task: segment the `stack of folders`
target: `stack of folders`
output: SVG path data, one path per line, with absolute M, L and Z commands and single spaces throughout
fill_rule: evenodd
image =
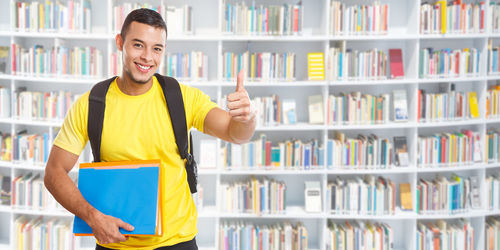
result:
M 84 198 L 93 206 L 102 213 L 118 218 L 125 222 L 134 226 L 134 230 L 130 231 L 120 228 L 120 232 L 125 235 L 161 235 L 162 226 L 161 213 L 161 205 L 160 198 L 162 194 L 159 183 L 160 169 L 160 160 L 149 160 L 147 161 L 132 161 L 88 163 L 80 164 L 78 187 Z M 92 230 L 90 226 L 80 218 L 75 216 L 73 233 L 78 236 L 92 235 Z

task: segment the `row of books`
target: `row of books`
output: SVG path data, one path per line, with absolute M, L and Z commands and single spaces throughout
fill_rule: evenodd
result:
M 479 72 L 480 53 L 478 49 L 474 48 L 452 49 L 444 49 L 436 50 L 432 48 L 425 48 L 420 50 L 419 57 L 419 76 L 422 78 L 449 77 L 478 76 Z
M 11 198 L 12 194 L 11 189 L 11 179 L 10 175 L 4 175 L 0 174 L 0 205 L 10 205 L 11 203 Z
M 272 225 L 261 225 L 248 222 L 239 222 L 223 221 L 219 227 L 219 249 L 224 250 L 238 249 L 245 250 L 260 250 L 281 249 L 304 250 L 308 250 L 308 233 L 306 228 L 302 223 L 298 222 L 294 225 L 289 222 L 286 222 Z
M 488 130 L 486 135 L 485 142 L 485 147 L 486 153 L 485 160 L 486 158 L 488 163 L 495 163 L 500 161 L 500 134 L 498 131 L 494 130 Z
M 3 161 L 11 161 L 12 159 L 12 138 L 10 134 L 11 133 L 8 133 L 0 132 L 0 160 Z
M 493 210 L 499 210 L 500 208 L 500 179 L 498 176 L 494 175 L 489 175 L 491 176 L 486 176 L 485 183 L 486 188 L 487 192 L 487 208 Z
M 332 0 L 330 1 L 329 10 L 330 19 L 329 34 L 334 35 L 380 35 L 387 34 L 388 30 L 389 5 L 376 2 L 370 5 L 348 5 L 339 1 Z
M 338 168 L 344 169 L 379 168 L 390 168 L 393 164 L 393 144 L 388 138 L 379 138 L 376 134 L 364 135 L 360 134 L 355 138 L 349 138 L 343 133 L 339 131 L 335 131 L 333 139 L 328 139 L 327 144 L 327 165 L 329 169 Z
M 266 135 L 262 134 L 259 138 L 248 143 L 242 144 L 225 143 L 221 149 L 223 164 L 223 168 L 232 170 L 239 169 L 258 169 L 262 168 L 271 169 L 277 169 L 281 168 L 288 169 L 314 169 L 323 164 L 324 151 L 323 146 L 319 145 L 317 138 L 307 142 L 304 142 L 299 139 L 290 139 L 273 146 L 271 141 L 267 139 Z
M 495 85 L 493 86 L 489 86 L 486 96 L 486 115 L 485 113 L 486 118 L 495 118 L 500 117 L 500 85 Z
M 423 89 L 418 90 L 418 99 L 417 120 L 420 122 L 435 122 L 452 121 L 479 118 L 479 113 L 477 95 L 475 91 L 466 92 L 462 91 L 455 91 L 453 83 L 451 86 L 451 90 L 443 90 L 447 92 L 433 93 L 428 93 Z M 448 85 L 448 82 L 443 84 Z
M 110 54 L 110 63 L 108 68 L 110 73 L 114 76 L 118 76 L 121 75 L 123 66 L 123 60 L 122 56 L 121 51 L 115 51 Z
M 15 92 L 14 107 L 14 117 L 18 119 L 31 120 L 37 120 L 44 121 L 48 120 L 57 121 L 62 121 L 74 102 L 80 95 L 75 95 L 70 92 L 66 92 L 62 90 L 49 92 L 38 92 L 26 91 L 25 87 L 19 89 Z M 0 91 L 0 99 L 1 97 L 1 89 Z
M 303 12 L 303 8 L 301 3 L 295 4 L 271 5 L 267 6 L 259 5 L 255 5 L 255 1 L 249 6 L 244 2 L 233 4 L 225 2 L 222 24 L 222 32 L 232 34 L 270 35 L 296 35 L 302 32 L 303 21 L 304 17 Z
M 450 223 L 443 220 L 439 220 L 435 223 L 431 222 L 418 222 L 416 240 L 416 250 L 432 249 L 437 250 L 441 249 L 446 250 L 450 249 L 471 250 L 477 249 L 474 247 L 475 241 L 474 234 L 475 230 L 469 220 L 463 219 L 459 219 L 458 221 Z
M 372 215 L 394 214 L 396 207 L 396 184 L 389 179 L 381 177 L 376 178 L 376 176 L 368 175 L 363 178 L 357 177 L 350 179 L 341 179 L 337 177 L 333 182 L 328 183 L 327 190 L 327 204 L 331 213 L 338 214 L 349 214 Z
M 485 248 L 487 250 L 496 250 L 500 249 L 500 218 L 498 217 L 489 217 L 486 219 L 485 234 L 486 241 Z
M 286 53 L 279 53 L 263 52 L 251 53 L 247 52 L 241 53 L 223 52 L 223 78 L 227 80 L 235 79 L 240 70 L 243 69 L 248 80 L 282 80 L 291 81 L 295 80 L 295 70 L 296 66 L 295 59 L 296 55 L 292 52 Z
M 489 12 L 489 14 L 491 18 L 491 31 L 494 33 L 499 33 L 500 31 L 500 3 L 492 1 L 490 1 Z
M 471 209 L 476 209 L 481 207 L 480 199 L 479 180 L 478 176 L 462 177 L 454 174 L 449 178 L 442 176 L 437 176 L 432 180 L 428 180 L 420 179 L 417 184 L 417 213 L 424 214 L 447 213 L 451 214 L 464 212 Z
M 192 23 L 193 14 L 192 7 L 188 5 L 184 5 L 179 7 L 166 5 L 164 1 L 160 1 L 160 5 L 154 5 L 147 3 L 124 3 L 113 7 L 113 12 L 112 25 L 113 29 L 116 33 L 120 32 L 124 21 L 127 16 L 132 10 L 142 8 L 146 8 L 151 9 L 159 13 L 165 21 L 167 25 L 168 29 L 168 35 L 189 34 L 193 34 L 193 21 Z
M 51 210 L 53 211 L 58 210 L 63 211 L 64 209 L 53 197 L 48 191 L 45 186 L 43 176 L 30 172 L 30 173 L 19 175 L 14 178 L 12 182 L 12 206 L 23 209 L 44 210 Z
M 75 249 L 75 238 L 72 232 L 72 226 L 70 221 L 59 219 L 49 218 L 51 219 L 45 219 L 41 217 L 33 219 L 24 216 L 20 216 L 14 220 L 15 238 L 13 245 L 17 249 L 29 249 L 52 250 L 52 249 L 59 250 L 70 250 Z
M 77 47 L 69 48 L 62 46 L 52 47 L 51 49 L 45 48 L 41 45 L 35 45 L 29 48 L 24 48 L 18 44 L 12 44 L 12 74 L 23 75 L 48 76 L 63 76 L 70 75 L 74 76 L 97 77 L 103 76 L 104 61 L 102 52 L 94 47 Z
M 422 3 L 420 10 L 420 34 L 434 34 L 457 33 L 481 33 L 485 31 L 486 5 L 485 1 L 466 3 L 461 0 L 449 1 L 443 0 L 439 0 L 434 3 L 430 3 L 426 2 Z
M 417 143 L 418 147 L 418 162 L 419 166 L 428 167 L 447 167 L 455 165 L 473 164 L 477 162 L 481 162 L 481 140 L 479 132 L 468 130 L 464 130 L 461 132 L 454 132 L 435 134 L 431 136 L 419 136 Z
M 14 136 L 13 145 L 13 160 L 28 164 L 37 165 L 44 164 L 47 162 L 51 147 L 51 140 L 48 133 L 38 134 L 28 134 L 26 130 L 20 132 Z M 9 145 L 8 145 L 6 141 L 7 149 Z M 10 139 L 8 135 L 7 140 Z
M 186 53 L 166 53 L 166 58 L 164 61 L 164 69 L 160 73 L 173 77 L 180 79 L 201 80 L 208 80 L 208 58 L 206 54 L 200 51 L 193 51 Z
M 384 250 L 394 249 L 394 232 L 390 225 L 383 223 L 378 223 L 359 221 L 346 221 L 343 223 L 336 223 L 332 221 L 328 221 L 328 225 L 326 249 L 331 250 L 357 249 Z
M 30 32 L 80 32 L 91 33 L 91 14 L 92 8 L 89 0 L 85 0 L 81 1 L 77 0 L 69 0 L 64 3 L 58 1 L 46 0 L 45 3 L 36 1 L 32 2 L 18 1 L 14 2 L 11 6 L 11 25 L 14 30 Z
M 340 93 L 337 95 L 328 95 L 327 114 L 327 123 L 330 125 L 359 124 L 374 124 L 389 123 L 390 118 L 391 94 L 386 94 L 374 95 L 366 94 L 356 91 L 357 92 L 344 93 Z
M 222 211 L 220 212 L 242 213 L 265 214 L 278 214 L 286 212 L 286 183 L 267 178 L 259 179 L 252 177 L 251 179 L 244 181 L 238 181 L 231 183 L 222 182 L 220 185 L 220 196 Z
M 489 39 L 488 42 L 488 58 L 487 70 L 488 74 L 492 75 L 496 75 L 500 74 L 500 68 L 499 59 L 500 55 L 499 54 L 500 46 L 493 46 L 492 43 L 493 40 Z
M 362 51 L 355 49 L 345 49 L 345 42 L 343 42 L 339 47 L 333 47 L 329 48 L 328 56 L 327 75 L 330 80 L 374 80 L 387 79 L 388 69 L 388 56 L 386 52 L 376 48 L 364 51 Z

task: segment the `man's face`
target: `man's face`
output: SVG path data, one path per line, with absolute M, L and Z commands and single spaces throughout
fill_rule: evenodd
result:
M 130 79 L 138 83 L 147 83 L 155 73 L 160 64 L 163 57 L 166 41 L 166 35 L 165 30 L 151 26 L 146 24 L 135 22 L 131 23 L 125 36 L 125 40 L 124 41 L 120 35 L 117 35 L 116 41 L 118 49 L 122 51 L 123 67 L 124 72 L 128 75 Z

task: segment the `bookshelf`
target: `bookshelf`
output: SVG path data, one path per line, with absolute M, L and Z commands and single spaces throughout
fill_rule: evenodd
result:
M 492 38 L 494 47 L 500 45 L 500 34 L 493 33 L 488 24 L 483 33 L 457 34 L 419 34 L 421 0 L 380 0 L 390 6 L 387 35 L 333 35 L 328 32 L 331 18 L 329 11 L 330 0 L 316 0 L 302 1 L 304 12 L 302 34 L 285 36 L 273 35 L 232 35 L 221 32 L 224 14 L 224 0 L 196 1 L 171 0 L 162 2 L 178 7 L 189 4 L 193 11 L 193 34 L 169 34 L 167 41 L 167 52 L 178 52 L 201 51 L 208 56 L 208 80 L 181 82 L 200 88 L 215 101 L 234 90 L 235 83 L 223 77 L 223 53 L 227 51 L 235 53 L 250 52 L 296 52 L 296 81 L 246 81 L 245 86 L 251 97 L 278 94 L 284 98 L 296 99 L 298 125 L 257 126 L 254 140 L 263 132 L 274 142 L 290 139 L 291 135 L 304 141 L 315 138 L 324 146 L 335 131 L 341 131 L 351 138 L 357 135 L 374 133 L 387 139 L 395 135 L 403 135 L 407 137 L 409 153 L 409 166 L 386 169 L 327 169 L 326 164 L 320 170 L 249 170 L 199 169 L 199 179 L 204 191 L 203 209 L 199 211 L 197 243 L 201 249 L 218 249 L 221 244 L 218 237 L 220 225 L 224 222 L 242 221 L 268 225 L 285 222 L 302 222 L 309 232 L 308 249 L 327 250 L 327 226 L 329 221 L 341 223 L 347 220 L 361 220 L 386 223 L 394 230 L 394 249 L 416 249 L 417 223 L 443 219 L 448 222 L 454 222 L 460 218 L 467 218 L 475 229 L 475 249 L 485 249 L 485 229 L 487 216 L 500 216 L 500 211 L 486 209 L 486 188 L 484 184 L 480 184 L 481 208 L 455 214 L 418 214 L 414 211 L 402 211 L 397 207 L 394 215 L 333 214 L 328 211 L 326 201 L 327 183 L 336 177 L 345 178 L 368 175 L 388 177 L 397 183 L 410 182 L 414 209 L 416 202 L 416 189 L 419 178 L 430 180 L 439 174 L 448 177 L 454 173 L 464 176 L 478 176 L 481 181 L 488 175 L 500 173 L 500 163 L 489 163 L 485 162 L 441 168 L 422 168 L 417 165 L 418 137 L 444 132 L 452 132 L 466 129 L 481 132 L 481 152 L 485 150 L 484 135 L 488 129 L 500 129 L 500 118 L 487 118 L 485 113 L 487 88 L 500 80 L 500 76 L 489 75 L 487 71 L 487 41 Z M 326 97 L 341 92 L 359 91 L 371 94 L 390 93 L 394 89 L 406 89 L 409 115 L 409 122 L 393 122 L 369 125 L 361 124 L 346 125 L 308 124 L 307 96 L 323 95 L 324 113 L 326 118 Z M 326 57 L 329 47 L 335 47 L 337 42 L 345 42 L 348 48 L 364 51 L 375 48 L 386 51 L 391 48 L 402 48 L 405 77 L 400 79 L 307 81 L 307 52 L 324 52 Z M 114 6 L 128 2 L 120 0 L 91 0 L 91 33 L 74 31 L 60 32 L 38 32 L 18 31 L 12 28 L 12 12 L 5 11 L 6 15 L 0 16 L 0 46 L 10 46 L 13 42 L 26 47 L 41 44 L 48 48 L 62 44 L 68 47 L 79 46 L 94 46 L 102 51 L 105 64 L 111 60 L 110 55 L 115 51 L 112 15 Z M 220 198 L 217 194 L 222 182 L 238 181 L 251 176 L 275 178 L 287 184 L 287 211 L 281 214 L 220 213 Z M 453 82 L 459 91 L 477 91 L 480 116 L 476 119 L 423 123 L 417 122 L 418 89 L 436 90 L 441 82 Z M 441 48 L 477 48 L 481 53 L 478 75 L 459 77 L 440 77 L 424 79 L 419 77 L 419 50 L 426 47 Z M 110 76 L 110 69 L 105 66 L 103 77 L 84 77 L 13 75 L 9 63 L 6 74 L 0 74 L 0 86 L 10 89 L 13 104 L 14 90 L 21 86 L 33 91 L 47 91 L 64 90 L 79 94 L 84 93 L 95 83 Z M 16 242 L 15 219 L 23 215 L 32 219 L 41 216 L 69 221 L 73 218 L 67 211 L 36 211 L 5 205 L 0 207 L 0 249 L 14 249 Z M 50 138 L 54 137 L 62 121 L 37 121 L 2 118 L 0 122 L 0 131 L 14 133 L 25 128 L 31 133 L 48 133 Z M 317 181 L 321 182 L 322 213 L 306 213 L 304 207 L 304 181 Z M 0 164 L 0 174 L 13 177 L 30 172 L 43 174 L 43 166 L 18 162 L 2 162 Z M 91 237 L 77 238 L 76 249 L 93 249 L 95 242 Z M 10 10 L 16 0 L 0 1 L 0 8 Z M 202 139 L 215 139 L 200 133 L 195 133 L 195 144 Z M 217 139 L 217 163 L 221 164 L 220 149 L 223 143 Z M 362 0 L 341 0 L 346 4 L 369 4 Z M 82 161 L 90 161 L 91 155 L 87 147 L 82 156 Z M 271 4 L 297 3 L 291 0 L 278 0 Z M 150 5 L 159 5 L 162 0 L 149 0 Z M 256 4 L 269 5 L 265 0 L 255 0 Z M 195 146 L 195 156 L 200 157 L 200 147 Z M 491 21 L 486 7 L 486 24 Z M 76 176 L 76 167 L 69 175 Z M 494 0 L 485 0 L 486 6 Z M 254 1 L 246 0 L 248 6 Z M 226 1 L 235 4 L 241 1 Z M 399 205 L 399 191 L 396 196 Z M 82 3 L 86 0 L 75 0 Z

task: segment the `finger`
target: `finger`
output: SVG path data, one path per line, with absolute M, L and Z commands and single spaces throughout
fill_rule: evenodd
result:
M 228 109 L 232 110 L 235 109 L 249 107 L 250 105 L 250 101 L 249 103 L 248 99 L 240 99 L 240 100 L 228 102 L 227 105 Z
M 234 117 L 244 115 L 244 116 L 249 115 L 250 111 L 249 113 L 249 108 L 240 108 L 238 109 L 230 110 L 229 113 L 231 117 Z
M 237 116 L 231 118 L 234 120 L 240 122 L 246 122 L 250 120 L 249 116 L 245 115 L 241 115 Z
M 119 233 L 115 236 L 115 241 L 118 242 L 123 242 L 127 240 L 127 239 L 123 234 Z
M 244 90 L 243 81 L 244 73 L 243 69 L 241 69 L 237 77 L 236 93 L 237 92 L 242 91 Z
M 248 95 L 244 92 L 233 92 L 235 93 L 230 93 L 227 97 L 227 101 L 229 102 L 233 101 L 237 101 L 243 98 L 246 98 Z
M 122 221 L 123 220 L 119 220 L 118 222 L 118 226 L 128 231 L 133 231 L 134 229 L 135 228 L 131 225 Z

